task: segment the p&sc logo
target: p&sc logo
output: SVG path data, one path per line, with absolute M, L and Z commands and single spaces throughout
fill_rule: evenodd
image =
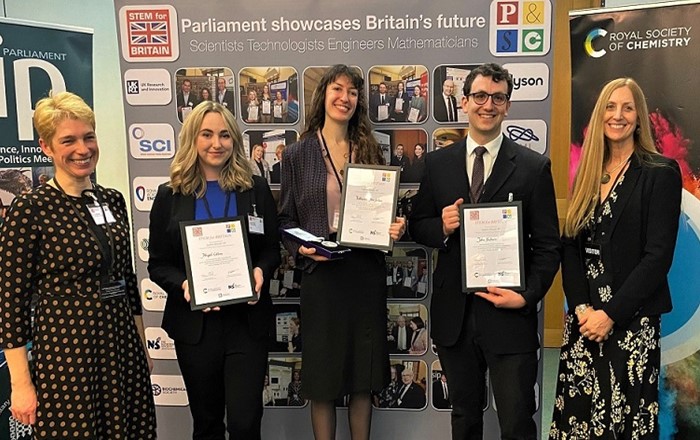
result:
M 491 26 L 489 39 L 491 53 L 496 56 L 541 56 L 546 54 L 550 51 L 551 31 L 551 4 L 549 0 L 533 1 L 517 0 L 492 1 L 490 11 Z

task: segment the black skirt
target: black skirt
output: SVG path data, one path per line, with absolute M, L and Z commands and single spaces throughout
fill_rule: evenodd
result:
M 310 274 L 304 274 L 301 293 L 302 337 L 303 341 L 302 364 L 302 389 L 304 397 L 311 400 L 331 400 L 353 393 L 368 393 L 381 390 L 388 384 L 390 370 L 386 334 L 386 294 L 384 257 L 381 252 L 354 248 L 350 255 L 340 260 L 319 263 Z

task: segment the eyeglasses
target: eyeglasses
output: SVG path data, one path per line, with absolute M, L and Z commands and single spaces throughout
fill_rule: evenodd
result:
M 490 97 L 494 105 L 500 106 L 505 104 L 509 98 L 509 94 L 499 93 L 490 94 L 483 92 L 478 92 L 474 93 L 471 93 L 465 96 L 471 97 L 477 105 L 481 105 L 485 104 Z

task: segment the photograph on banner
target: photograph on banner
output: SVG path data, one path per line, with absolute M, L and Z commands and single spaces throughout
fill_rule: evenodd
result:
M 394 247 L 392 254 L 385 257 L 387 277 L 386 275 L 387 295 L 388 299 L 422 299 L 426 297 L 429 291 L 428 256 L 425 248 L 418 246 L 412 247 L 409 243 L 403 244 Z
M 383 66 L 374 66 L 369 69 L 367 78 L 369 115 L 372 122 L 379 123 L 423 123 L 427 118 L 429 101 L 428 96 L 428 71 L 426 67 L 421 65 L 387 65 Z
M 302 330 L 300 306 L 298 303 L 277 303 L 273 305 L 274 326 L 275 330 L 270 336 L 269 353 L 299 353 L 302 351 L 301 328 Z
M 310 110 L 314 91 L 317 87 L 319 82 L 328 69 L 329 70 L 331 66 L 312 66 L 304 69 L 303 74 L 303 85 L 304 107 L 304 114 L 306 115 L 310 114 Z M 351 66 L 360 76 L 364 77 L 363 70 L 356 66 Z M 365 91 L 359 90 L 358 93 L 362 93 Z
M 301 407 L 305 406 L 307 402 L 302 393 L 302 361 L 301 357 L 285 357 L 283 358 L 271 357 L 268 360 L 268 369 L 266 377 L 267 384 L 263 390 L 263 402 L 265 406 L 288 407 Z M 271 398 L 265 403 L 265 392 L 267 391 Z
M 418 190 L 414 188 L 403 188 L 399 190 L 396 214 L 398 216 L 410 217 L 413 207 L 413 198 L 418 194 Z M 403 242 L 408 242 L 412 241 L 409 230 L 407 229 L 404 234 L 400 241 Z
M 298 122 L 298 111 L 290 111 L 290 107 L 299 105 L 292 100 L 298 96 L 298 71 L 292 66 L 264 66 L 262 67 L 244 67 L 239 73 L 239 82 L 241 105 L 241 119 L 248 124 L 293 124 Z
M 372 403 L 375 408 L 390 410 L 394 409 L 413 410 L 421 410 L 427 407 L 427 383 L 428 375 L 427 364 L 421 360 L 412 360 L 393 358 L 390 359 L 390 383 L 379 392 L 373 392 L 372 397 Z
M 281 168 L 282 154 L 285 148 L 298 140 L 299 135 L 296 130 L 286 129 L 275 129 L 273 130 L 247 130 L 243 132 L 243 145 L 252 166 L 254 174 L 264 177 L 270 184 L 279 185 L 281 180 Z
M 9 207 L 15 197 L 30 192 L 33 186 L 36 186 L 33 181 L 33 176 L 34 172 L 32 168 L 27 167 L 25 168 L 6 168 L 0 169 L 0 202 L 1 206 Z
M 448 386 L 447 375 L 442 368 L 439 360 L 434 360 L 431 365 L 431 384 L 432 382 L 430 398 L 433 408 L 440 410 L 451 410 L 451 405 L 449 401 L 449 393 L 450 391 Z
M 471 70 L 479 65 L 440 65 L 435 68 L 433 72 L 433 116 L 436 121 L 440 123 L 468 123 L 468 116 L 462 111 L 461 106 L 463 96 L 463 89 L 465 80 Z
M 231 69 L 224 67 L 189 67 L 178 69 L 175 74 L 176 103 L 178 120 L 182 123 L 187 116 L 201 101 L 215 101 L 219 102 L 235 115 L 235 108 L 233 96 L 234 84 L 234 77 Z
M 276 268 L 270 281 L 269 294 L 273 300 L 296 299 L 300 298 L 300 290 L 303 271 L 296 268 L 295 259 L 283 246 L 280 246 L 281 261 L 279 266 Z
M 390 354 L 399 354 L 422 355 L 426 353 L 428 348 L 430 339 L 428 329 L 428 312 L 426 306 L 417 303 L 407 304 L 394 304 L 387 304 L 387 341 Z
M 384 129 L 373 131 L 373 135 L 382 148 L 383 152 L 389 152 L 389 157 L 386 163 L 392 166 L 401 166 L 400 184 L 409 183 L 419 184 L 425 171 L 425 155 L 427 152 L 427 132 L 422 129 L 395 129 L 391 130 Z
M 455 143 L 467 137 L 468 133 L 468 128 L 438 128 L 432 132 L 432 147 L 431 151 L 439 150 L 443 148 L 446 148 Z

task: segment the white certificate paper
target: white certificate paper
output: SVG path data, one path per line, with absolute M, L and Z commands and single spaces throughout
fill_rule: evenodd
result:
M 254 298 L 254 285 L 247 239 L 247 231 L 243 217 L 225 219 L 218 219 L 214 221 L 202 221 L 180 222 L 180 228 L 184 246 L 185 261 L 191 299 L 190 304 L 193 310 L 247 301 Z
M 344 246 L 368 248 L 383 250 L 391 250 L 393 242 L 389 234 L 390 225 L 394 222 L 399 187 L 400 167 L 373 165 L 347 164 L 345 168 L 338 235 L 338 242 Z
M 461 222 L 462 274 L 464 292 L 483 290 L 488 286 L 502 287 L 517 290 L 525 288 L 524 271 L 524 254 L 522 236 L 522 202 L 497 203 L 462 205 L 460 209 Z

